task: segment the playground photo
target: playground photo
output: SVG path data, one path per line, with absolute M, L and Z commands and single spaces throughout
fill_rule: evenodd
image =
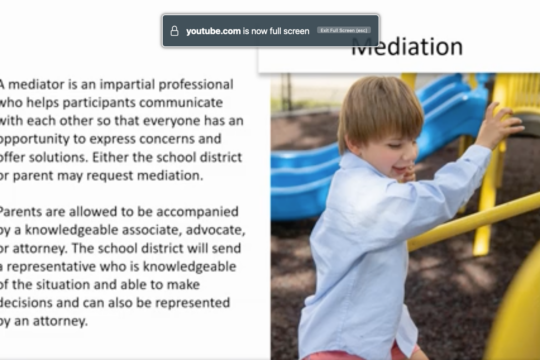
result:
M 504 140 L 494 149 L 480 187 L 451 221 L 407 241 L 409 258 L 404 301 L 418 330 L 418 345 L 430 360 L 487 359 L 540 359 L 540 202 L 540 74 L 451 74 L 404 74 L 382 75 L 399 77 L 413 89 L 423 111 L 424 121 L 420 135 L 416 140 L 418 151 L 414 167 L 417 181 L 433 179 L 435 173 L 446 164 L 454 162 L 474 143 L 485 116 L 487 106 L 494 101 L 513 110 L 513 116 L 522 119 L 525 130 Z M 337 132 L 341 105 L 349 87 L 364 75 L 309 75 L 279 74 L 272 79 L 271 102 L 271 224 L 272 360 L 298 360 L 298 327 L 305 300 L 315 293 L 316 272 L 309 239 L 315 225 L 326 207 L 326 201 L 333 176 L 340 166 Z

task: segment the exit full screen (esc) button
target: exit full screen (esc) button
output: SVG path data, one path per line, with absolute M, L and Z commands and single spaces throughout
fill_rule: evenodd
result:
M 359 33 L 367 34 L 371 33 L 371 27 L 362 27 L 340 26 L 320 26 L 318 27 L 317 28 L 317 33 L 324 34 L 361 34 Z

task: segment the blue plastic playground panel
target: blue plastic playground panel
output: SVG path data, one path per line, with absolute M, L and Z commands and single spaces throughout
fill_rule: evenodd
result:
M 484 88 L 479 88 L 470 92 L 456 95 L 446 102 L 428 114 L 426 117 L 423 129 L 417 141 L 419 150 L 419 154 L 416 161 L 421 161 L 434 152 L 438 150 L 462 135 L 467 135 L 476 136 L 483 120 L 485 109 L 487 105 L 487 90 Z
M 475 76 L 476 79 L 479 84 L 484 84 L 491 79 L 495 79 L 494 78 L 496 74 L 494 73 L 477 73 Z
M 271 169 L 282 168 L 299 168 L 317 165 L 334 159 L 339 156 L 338 143 L 336 142 L 320 148 L 309 150 L 287 151 L 273 151 L 271 155 Z
M 294 169 L 294 172 L 287 168 L 272 169 L 271 176 L 271 184 L 272 188 L 289 187 L 308 184 L 333 175 L 339 168 L 339 163 L 341 158 L 339 155 L 324 163 L 307 167 Z
M 293 220 L 306 218 L 319 215 L 324 211 L 326 199 L 333 174 L 338 170 L 340 158 L 336 142 L 327 146 L 317 149 L 305 151 L 287 151 L 273 152 L 271 160 L 272 167 L 271 184 L 271 212 L 272 220 Z M 418 139 L 419 153 L 417 161 L 422 160 L 461 135 L 476 135 L 482 122 L 487 100 L 487 91 L 483 86 L 471 92 L 468 85 L 462 82 L 462 75 L 454 74 L 437 79 L 426 87 L 418 91 L 417 95 L 423 99 L 422 105 L 426 114 L 423 129 Z
M 295 220 L 307 218 L 320 215 L 325 209 L 328 193 L 333 175 L 309 184 L 297 186 L 281 188 L 272 188 L 271 209 L 271 219 L 275 221 L 290 220 Z
M 429 118 L 427 116 L 430 112 L 442 104 L 449 99 L 458 94 L 462 94 L 471 90 L 469 86 L 462 82 L 455 82 L 446 85 L 426 100 L 421 103 L 424 111 L 425 116 L 425 122 L 427 122 Z
M 450 84 L 455 83 L 463 83 L 462 78 L 463 78 L 462 74 L 457 73 L 457 74 L 446 75 L 436 79 L 421 89 L 417 90 L 416 94 L 421 104 L 427 100 L 440 90 Z

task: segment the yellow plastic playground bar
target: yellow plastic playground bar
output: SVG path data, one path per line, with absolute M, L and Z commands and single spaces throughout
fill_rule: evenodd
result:
M 495 111 L 496 112 L 503 107 L 508 107 L 512 108 L 514 114 L 525 113 L 530 113 L 540 115 L 540 74 L 497 74 L 496 77 L 492 100 L 501 103 Z M 481 212 L 494 207 L 496 202 L 496 189 L 501 187 L 502 183 L 504 160 L 504 156 L 506 152 L 506 139 L 493 151 L 491 161 L 486 172 L 483 182 L 480 195 L 479 210 Z M 487 225 L 477 229 L 474 242 L 473 253 L 476 256 L 486 255 L 489 251 L 491 227 Z
M 486 360 L 505 360 L 509 359 L 532 360 L 540 359 L 540 241 L 522 265 L 512 281 L 500 307 L 490 334 L 484 358 Z
M 414 90 L 415 88 L 416 78 L 417 74 L 415 73 L 402 73 L 401 75 L 401 79 L 406 83 Z
M 476 78 L 476 74 L 472 73 L 470 74 L 469 75 L 469 82 L 471 89 L 475 89 L 478 85 L 478 82 Z
M 425 233 L 408 240 L 408 250 L 413 251 L 423 247 L 440 241 L 475 229 L 479 227 L 506 219 L 530 211 L 540 208 L 540 192 L 515 200 L 481 212 L 470 215 L 466 217 L 443 224 Z
M 472 136 L 468 135 L 462 135 L 460 138 L 459 146 L 458 151 L 458 158 L 462 156 L 469 146 L 470 146 L 474 143 L 474 139 Z M 475 89 L 478 85 L 478 82 L 476 78 L 476 74 L 471 73 L 468 78 L 469 84 L 471 88 L 471 89 Z M 460 213 L 464 211 L 463 207 L 461 210 L 460 208 Z

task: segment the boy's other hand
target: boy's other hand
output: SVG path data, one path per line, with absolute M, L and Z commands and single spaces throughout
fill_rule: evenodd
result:
M 479 131 L 475 144 L 489 148 L 492 150 L 506 137 L 524 130 L 524 126 L 514 126 L 522 124 L 522 120 L 518 118 L 513 117 L 500 121 L 506 115 L 511 115 L 513 111 L 509 108 L 504 108 L 498 111 L 498 112 L 494 117 L 493 113 L 495 109 L 499 104 L 498 102 L 493 102 L 488 107 L 486 111 L 484 120 Z
M 408 167 L 406 172 L 403 176 L 402 183 L 404 183 L 414 181 L 416 180 L 416 178 L 414 166 L 409 166 L 411 167 Z

